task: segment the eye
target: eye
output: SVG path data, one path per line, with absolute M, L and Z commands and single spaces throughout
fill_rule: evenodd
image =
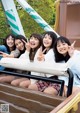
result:
M 61 44 L 66 45 L 66 43 L 63 43 Z
M 18 44 L 15 44 L 15 46 L 18 46 Z
M 51 36 L 50 38 L 49 36 L 49 40 L 52 40 Z
M 57 45 L 57 47 L 60 47 L 60 45 Z
M 35 40 L 38 40 L 36 37 Z
M 47 37 L 45 35 L 43 39 L 46 39 Z
M 32 39 L 33 39 L 33 37 L 29 38 Z

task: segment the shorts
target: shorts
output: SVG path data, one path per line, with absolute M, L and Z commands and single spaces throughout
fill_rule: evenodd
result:
M 37 84 L 38 90 L 39 91 L 43 92 L 46 88 L 51 87 L 52 87 L 57 90 L 58 94 L 60 90 L 60 84 L 48 82 L 41 81 L 37 81 L 36 86 Z

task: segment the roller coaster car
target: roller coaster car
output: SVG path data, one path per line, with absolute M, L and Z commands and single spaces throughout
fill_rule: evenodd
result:
M 71 41 L 72 43 L 75 39 L 76 41 L 76 42 L 75 46 L 78 47 L 79 47 L 80 43 L 80 0 L 58 0 L 61 2 L 57 3 L 56 4 L 56 12 L 57 10 L 56 15 L 55 29 L 60 35 L 68 37 Z
M 31 70 L 33 71 L 42 72 L 50 74 L 54 73 L 59 76 L 60 75 L 65 76 L 67 75 L 69 79 L 68 85 L 67 96 L 68 97 L 63 97 L 61 96 L 63 92 L 64 85 L 64 81 L 62 80 L 52 80 L 54 79 L 38 76 L 32 75 L 28 75 L 16 73 L 5 71 L 0 71 L 0 74 L 3 73 L 5 74 L 17 76 L 30 78 L 40 80 L 56 83 L 61 84 L 61 88 L 59 96 L 54 96 L 37 91 L 35 91 L 23 88 L 11 86 L 10 84 L 0 84 L 0 105 L 7 104 L 9 105 L 9 112 L 12 113 L 71 113 L 75 112 L 76 113 L 80 113 L 80 102 L 80 91 L 76 91 L 74 94 L 70 94 L 72 93 L 73 81 L 73 74 L 70 69 L 67 69 L 66 71 L 66 66 L 64 69 L 64 64 L 56 64 L 56 63 L 52 65 L 51 64 L 47 66 L 47 64 L 45 63 L 39 63 L 37 67 L 37 61 L 36 63 L 28 62 L 23 62 L 23 60 L 20 62 L 21 59 L 12 58 L 4 58 L 2 59 L 4 60 L 0 61 L 0 65 L 8 67 L 19 68 L 31 71 Z M 55 68 L 56 66 L 59 66 L 59 68 Z M 2 111 L 2 107 L 0 107 L 1 112 Z M 56 71 L 55 69 L 56 69 L 58 70 Z M 65 70 L 66 72 L 63 71 Z M 45 66 L 43 65 L 45 64 Z

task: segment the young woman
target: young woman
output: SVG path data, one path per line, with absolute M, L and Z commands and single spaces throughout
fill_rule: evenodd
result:
M 27 44 L 24 40 L 26 46 L 26 50 L 25 53 L 20 56 L 21 59 L 29 59 L 30 61 L 34 61 L 34 58 L 38 48 L 41 46 L 42 42 L 42 36 L 39 34 L 34 33 L 34 34 L 31 35 L 28 43 Z M 23 79 L 17 79 L 12 81 L 11 84 L 17 86 L 26 87 L 30 84 L 30 80 L 25 78 Z M 24 80 L 25 80 L 25 81 L 24 82 Z
M 35 59 L 36 60 L 44 62 L 55 62 L 54 51 L 53 50 L 54 44 L 56 40 L 57 36 L 56 37 L 55 33 L 51 32 L 45 32 L 43 36 L 43 43 L 41 49 L 40 47 L 36 54 Z M 31 89 L 37 90 L 42 92 L 50 94 L 57 95 L 60 89 L 60 86 L 57 84 L 48 82 L 40 81 L 36 81 L 30 85 L 29 86 L 28 88 Z M 42 76 L 42 75 L 46 77 L 52 77 L 53 75 L 44 74 L 40 73 L 42 74 L 38 73 L 37 75 Z
M 4 41 L 3 45 L 0 45 L 0 60 L 2 57 L 6 57 L 9 56 L 10 53 L 14 50 L 15 50 L 15 43 L 14 45 L 15 40 L 15 36 L 12 34 L 8 34 L 10 35 L 7 35 Z M 0 66 L 0 70 L 4 70 L 5 68 L 2 66 Z
M 18 57 L 25 52 L 26 49 L 24 41 L 28 42 L 27 41 L 26 38 L 22 35 L 17 35 L 15 39 L 15 43 L 16 49 L 13 51 L 12 51 L 10 55 L 8 54 L 5 55 L 5 52 L 3 55 L 4 55 L 7 57 Z M 15 80 L 15 77 L 10 75 L 6 75 L 8 76 L 4 76 L 0 77 L 0 81 L 1 83 L 5 82 L 10 83 L 14 78 Z M 11 71 L 15 71 L 17 70 L 12 70 L 10 69 Z M 8 68 L 5 70 L 9 70 Z M 10 44 L 12 45 L 11 42 Z M 19 72 L 20 72 L 20 71 L 19 70 Z
M 70 41 L 66 38 L 62 36 L 57 39 L 54 47 L 55 59 L 56 62 L 67 62 L 68 66 L 72 71 L 74 75 L 74 82 L 73 86 L 74 85 L 73 89 L 73 93 L 76 89 L 78 89 L 79 86 L 80 88 L 80 51 L 74 49 L 74 46 L 75 42 L 72 44 L 70 44 Z M 62 78 L 64 77 L 59 77 L 59 78 L 64 80 L 65 81 L 65 85 L 69 84 L 68 83 L 68 81 L 66 77 Z M 66 93 L 65 94 L 66 96 Z
M 14 45 L 15 39 L 15 35 L 11 34 L 9 34 L 9 36 L 8 34 L 4 40 L 3 45 L 0 45 L 0 51 L 10 54 L 11 52 L 11 51 L 15 50 L 15 43 Z
M 15 44 L 16 48 L 18 51 L 18 53 L 16 50 L 11 53 L 15 55 L 14 56 L 18 58 L 24 53 L 25 53 L 26 48 L 25 43 L 26 41 L 27 43 L 27 39 L 22 35 L 17 35 L 15 40 Z

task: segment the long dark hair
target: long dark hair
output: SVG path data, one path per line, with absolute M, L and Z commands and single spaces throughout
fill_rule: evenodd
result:
M 71 44 L 68 38 L 61 36 L 58 38 L 57 39 L 54 45 L 54 46 L 53 50 L 54 48 L 55 60 L 57 62 L 63 61 L 67 62 L 70 57 L 68 53 L 67 53 L 65 57 L 57 51 L 57 44 L 60 40 L 62 43 L 67 43 L 70 47 Z
M 36 48 L 32 49 L 32 47 L 30 50 L 29 57 L 32 62 L 34 59 L 34 57 L 38 49 L 38 47 L 39 49 L 42 43 L 42 36 L 40 34 L 34 33 L 30 35 L 30 38 L 33 37 L 38 39 L 39 40 L 39 44 Z M 29 40 L 30 40 L 30 39 L 29 38 Z
M 50 31 L 46 31 L 48 32 L 44 32 L 43 35 L 43 40 L 46 34 L 50 35 L 50 36 L 52 39 L 52 43 L 50 47 L 51 48 L 55 47 L 54 46 L 54 44 L 57 38 L 57 36 L 54 32 Z M 45 48 L 42 42 L 42 50 L 46 49 Z M 44 52 L 44 54 L 45 54 L 45 53 Z
M 14 42 L 13 50 L 15 50 L 16 46 L 15 48 L 15 35 L 13 34 L 8 34 L 5 38 L 3 42 L 3 43 L 6 47 L 8 52 L 10 53 L 11 52 L 9 46 L 7 44 L 7 39 L 11 36 L 13 38 Z
M 21 40 L 21 41 L 24 44 L 24 49 L 23 50 L 19 50 L 20 51 L 20 55 L 19 56 L 24 53 L 26 49 L 24 41 L 27 42 L 27 40 L 26 37 L 24 37 L 23 35 L 18 35 L 16 36 L 15 40 Z M 23 40 L 25 40 L 23 41 Z

